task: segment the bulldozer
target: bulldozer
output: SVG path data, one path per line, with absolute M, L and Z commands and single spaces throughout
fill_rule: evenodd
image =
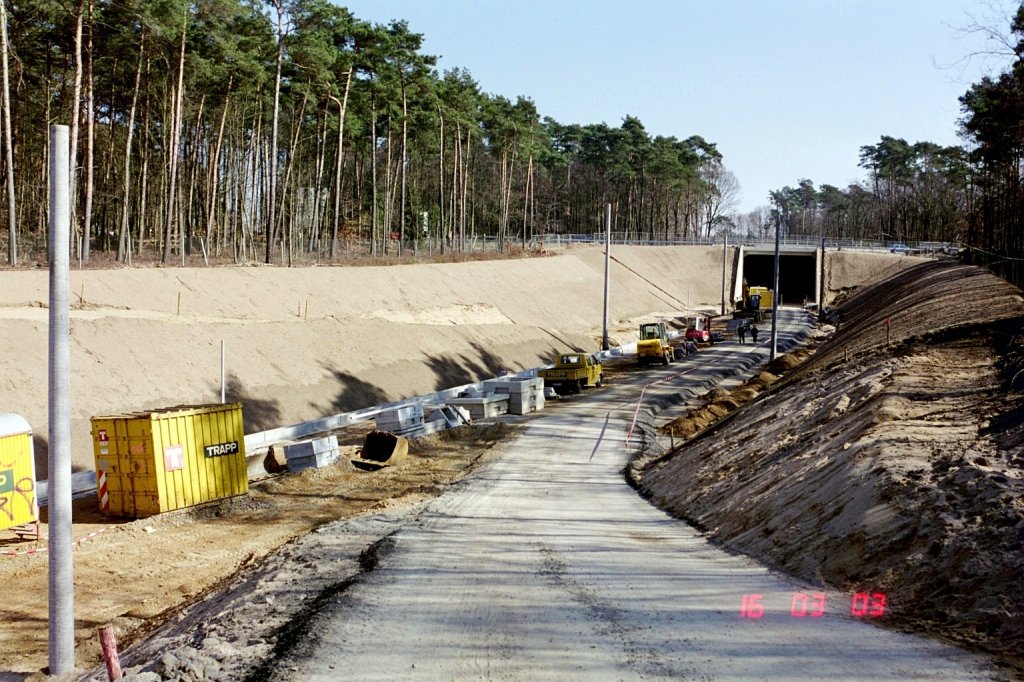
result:
M 663 365 L 668 365 L 673 359 L 673 349 L 669 343 L 667 331 L 664 322 L 640 324 L 640 338 L 637 343 L 636 350 L 637 362 L 642 365 L 659 362 Z

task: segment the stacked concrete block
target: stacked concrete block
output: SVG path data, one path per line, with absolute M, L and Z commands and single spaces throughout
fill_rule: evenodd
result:
M 424 413 L 422 404 L 410 404 L 382 412 L 375 419 L 377 430 L 389 432 L 396 435 L 409 436 L 421 435 L 424 425 Z
M 509 394 L 492 394 L 479 397 L 452 398 L 448 400 L 448 404 L 463 408 L 468 410 L 472 419 L 480 419 L 498 416 L 509 413 Z
M 284 445 L 284 453 L 288 471 L 292 473 L 311 468 L 320 468 L 335 462 L 339 456 L 337 438 L 335 435 Z
M 510 377 L 500 380 L 496 380 L 493 386 L 495 395 L 509 395 L 509 410 L 511 414 L 521 415 L 540 410 L 544 408 L 544 380 L 539 377 Z
M 544 395 L 544 380 L 539 377 L 515 377 L 510 379 L 505 383 L 510 396 L 510 413 L 520 415 L 543 409 L 545 400 Z

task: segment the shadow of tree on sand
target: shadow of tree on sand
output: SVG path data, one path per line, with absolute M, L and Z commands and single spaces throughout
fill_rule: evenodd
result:
M 474 342 L 470 344 L 477 357 L 470 357 L 465 354 L 457 355 L 451 354 L 435 356 L 427 356 L 426 363 L 436 377 L 435 390 L 439 391 L 499 376 L 509 372 L 514 372 L 518 370 L 478 342 Z
M 350 373 L 339 370 L 335 368 L 325 367 L 340 384 L 341 389 L 331 402 L 331 407 L 335 413 L 347 412 L 388 402 L 390 397 L 384 390 L 377 386 L 365 381 Z
M 245 429 L 246 433 L 252 433 L 267 430 L 281 426 L 281 413 L 279 401 L 271 399 L 263 399 L 250 395 L 243 383 L 236 375 L 228 374 L 225 392 L 225 399 L 229 402 L 238 402 L 242 404 Z

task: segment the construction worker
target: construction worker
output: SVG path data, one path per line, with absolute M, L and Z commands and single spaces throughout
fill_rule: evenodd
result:
M 745 344 L 746 334 L 747 330 L 745 322 L 738 327 L 737 333 L 738 331 L 739 340 L 741 344 Z
M 752 339 L 753 344 L 756 345 L 757 343 L 757 339 L 759 331 L 756 325 L 751 325 L 750 332 Z

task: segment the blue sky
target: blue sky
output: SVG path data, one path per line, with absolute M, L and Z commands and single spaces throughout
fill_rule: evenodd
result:
M 964 61 L 969 54 L 995 49 L 980 33 L 962 30 L 978 22 L 1004 31 L 1019 2 L 1008 0 L 361 0 L 343 2 L 357 17 L 377 23 L 404 18 L 412 30 L 425 35 L 423 52 L 439 56 L 439 69 L 467 68 L 484 91 L 509 97 L 527 96 L 535 102 L 541 115 L 566 123 L 618 125 L 627 114 L 639 117 L 651 135 L 702 136 L 716 144 L 741 185 L 738 212 L 768 203 L 768 192 L 805 179 L 842 187 L 865 177 L 858 165 L 859 149 L 885 135 L 946 145 L 957 144 L 958 97 L 985 73 L 999 71 L 1009 59 L 983 56 Z

